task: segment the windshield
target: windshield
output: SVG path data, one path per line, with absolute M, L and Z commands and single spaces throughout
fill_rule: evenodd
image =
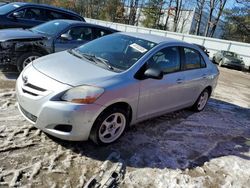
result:
M 148 51 L 156 45 L 157 44 L 146 40 L 125 35 L 121 34 L 113 34 L 95 40 L 83 45 L 76 49 L 78 53 L 85 55 L 87 54 L 104 59 L 106 63 L 113 67 L 121 70 L 125 70 L 129 68 L 135 63 Z
M 233 52 L 225 51 L 224 54 L 224 56 L 228 56 L 238 58 L 238 55 L 237 54 Z
M 32 28 L 31 31 L 44 34 L 50 36 L 52 36 L 63 30 L 67 27 L 68 27 L 69 24 L 67 22 L 58 20 L 53 20 L 55 21 L 51 21 L 37 26 Z
M 22 6 L 21 5 L 20 3 L 11 3 L 9 4 L 8 4 L 0 6 L 0 15 L 4 15 Z

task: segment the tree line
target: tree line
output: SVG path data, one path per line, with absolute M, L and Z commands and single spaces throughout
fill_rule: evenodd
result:
M 183 10 L 192 10 L 196 8 L 195 18 L 196 24 L 193 34 L 209 37 L 213 37 L 217 27 L 222 21 L 223 29 L 223 38 L 233 40 L 245 42 L 250 42 L 250 0 L 25 0 L 29 2 L 48 4 L 73 10 L 85 17 L 133 25 L 138 25 L 140 21 L 146 27 L 165 30 L 171 30 L 176 32 L 178 27 L 183 27 L 185 23 L 185 19 L 189 19 L 187 15 L 183 16 Z M 202 21 L 206 17 L 205 28 L 201 33 Z M 226 5 L 230 3 L 230 9 L 225 9 Z M 173 27 L 169 27 L 171 21 Z

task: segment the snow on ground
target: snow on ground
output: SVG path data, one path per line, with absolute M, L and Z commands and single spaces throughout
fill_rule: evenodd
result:
M 14 87 L 15 80 L 13 75 L 7 75 L 8 79 L 2 73 L 0 76 L 0 187 L 83 187 L 89 179 L 95 175 L 102 174 L 104 180 L 107 173 L 112 173 L 112 169 L 122 164 L 123 171 L 118 182 L 119 187 L 225 187 L 249 187 L 250 181 L 250 75 L 242 72 L 225 69 L 221 69 L 221 73 L 217 88 L 204 111 L 200 113 L 194 113 L 188 110 L 183 110 L 145 121 L 130 128 L 118 142 L 105 147 L 99 147 L 90 142 L 69 142 L 51 138 L 35 128 L 20 115 L 16 107 Z

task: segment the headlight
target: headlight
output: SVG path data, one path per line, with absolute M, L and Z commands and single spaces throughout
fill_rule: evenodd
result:
M 90 104 L 94 102 L 103 94 L 104 90 L 105 89 L 93 86 L 89 86 L 85 85 L 86 86 L 79 86 L 68 90 L 61 98 L 62 100 L 75 103 Z
M 3 42 L 2 41 L 1 46 L 3 49 L 7 49 L 11 47 L 13 44 L 12 42 Z

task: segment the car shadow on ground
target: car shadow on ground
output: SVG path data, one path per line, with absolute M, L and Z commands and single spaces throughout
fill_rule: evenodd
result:
M 199 113 L 194 113 L 189 110 L 183 110 L 168 114 L 142 122 L 130 128 L 117 142 L 107 146 L 97 146 L 90 142 L 69 142 L 53 138 L 54 141 L 66 148 L 70 149 L 74 152 L 86 157 L 101 161 L 105 161 L 112 152 L 118 153 L 127 166 L 137 168 L 154 168 L 165 169 L 163 168 L 179 169 L 194 168 L 202 165 L 206 162 L 218 157 L 231 155 L 250 160 L 250 157 L 243 153 L 250 151 L 250 109 L 243 108 L 229 103 L 214 99 L 210 99 L 209 103 L 204 111 Z

